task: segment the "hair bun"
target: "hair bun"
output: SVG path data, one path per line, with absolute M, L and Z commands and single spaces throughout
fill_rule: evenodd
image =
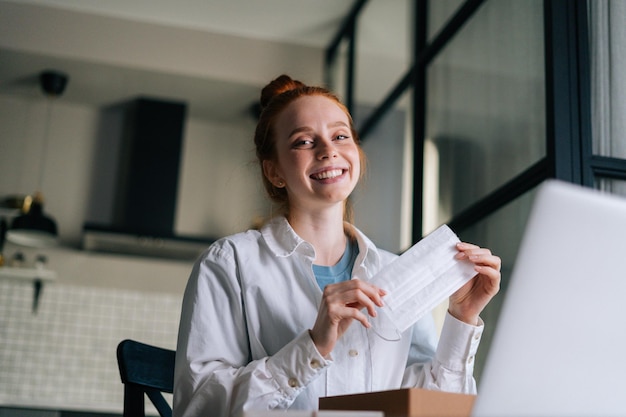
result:
M 262 89 L 260 100 L 261 108 L 265 108 L 272 99 L 277 96 L 285 92 L 301 88 L 305 86 L 302 82 L 293 79 L 287 75 L 283 74 L 273 80 Z

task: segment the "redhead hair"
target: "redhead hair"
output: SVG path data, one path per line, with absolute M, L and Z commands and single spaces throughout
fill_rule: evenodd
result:
M 335 102 L 344 112 L 348 119 L 352 137 L 356 144 L 359 152 L 361 165 L 361 177 L 365 169 L 366 157 L 360 146 L 360 141 L 354 126 L 352 118 L 347 108 L 334 93 L 324 87 L 316 86 L 310 86 L 283 74 L 266 85 L 262 90 L 260 98 L 261 112 L 256 128 L 254 138 L 257 158 L 261 166 L 263 183 L 266 191 L 271 200 L 279 205 L 282 212 L 286 214 L 289 212 L 289 202 L 286 188 L 276 187 L 265 175 L 263 171 L 263 161 L 269 160 L 277 163 L 277 155 L 275 145 L 275 125 L 278 115 L 297 99 L 306 96 L 323 96 Z M 348 203 L 344 208 L 344 220 L 352 221 L 352 209 Z

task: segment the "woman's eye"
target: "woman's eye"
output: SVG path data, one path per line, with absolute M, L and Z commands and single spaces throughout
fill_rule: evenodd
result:
M 337 135 L 336 138 L 336 140 L 344 140 L 349 139 L 349 136 L 347 135 Z
M 314 143 L 311 139 L 301 139 L 294 141 L 293 146 L 297 148 L 308 148 L 313 147 Z

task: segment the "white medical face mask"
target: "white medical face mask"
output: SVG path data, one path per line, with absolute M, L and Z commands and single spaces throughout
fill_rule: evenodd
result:
M 473 264 L 466 260 L 459 260 L 454 257 L 458 252 L 455 245 L 460 241 L 456 235 L 447 225 L 443 225 L 418 242 L 371 278 L 369 282 L 387 291 L 387 295 L 383 299 L 385 306 L 377 309 L 377 317 L 370 317 L 373 331 L 384 340 L 400 340 L 401 334 L 456 291 L 476 275 Z

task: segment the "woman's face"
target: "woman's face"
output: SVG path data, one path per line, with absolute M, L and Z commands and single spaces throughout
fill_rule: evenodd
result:
M 359 149 L 352 136 L 349 119 L 342 109 L 332 100 L 323 96 L 314 95 L 301 97 L 297 99 L 278 115 L 275 124 L 275 142 L 278 161 L 265 160 L 263 164 L 265 175 L 276 186 L 286 186 L 290 209 L 315 209 L 334 204 L 343 203 L 356 186 L 360 173 L 360 162 Z

